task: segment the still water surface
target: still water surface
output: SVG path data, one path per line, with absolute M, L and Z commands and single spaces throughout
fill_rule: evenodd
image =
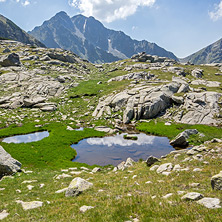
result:
M 44 138 L 49 136 L 49 132 L 48 131 L 44 131 L 42 132 L 37 132 L 24 135 L 20 135 L 9 137 L 3 139 L 2 142 L 9 143 L 26 143 L 39 141 L 43 139 Z
M 132 134 L 138 137 L 138 140 L 126 140 L 122 137 L 126 134 L 118 134 L 114 136 L 99 138 L 91 138 L 85 139 L 76 144 L 70 146 L 77 151 L 77 155 L 73 161 L 76 162 L 86 163 L 90 165 L 96 164 L 99 165 L 104 166 L 109 164 L 116 165 L 130 157 L 136 161 L 137 161 L 141 158 L 145 160 L 148 156 L 152 155 L 158 157 L 164 156 L 175 149 L 169 144 L 169 139 L 165 137 L 149 136 L 145 134 L 142 133 L 138 134 Z

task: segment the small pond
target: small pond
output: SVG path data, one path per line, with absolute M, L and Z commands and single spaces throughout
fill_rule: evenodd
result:
M 77 155 L 73 161 L 73 162 L 77 162 L 86 163 L 90 165 L 96 164 L 103 166 L 110 164 L 117 166 L 120 162 L 124 161 L 129 157 L 137 161 L 141 158 L 145 160 L 148 156 L 152 155 L 158 157 L 160 157 L 169 153 L 175 149 L 169 144 L 169 139 L 165 137 L 149 136 L 145 134 L 142 133 L 138 134 L 132 134 L 139 138 L 136 140 L 127 140 L 123 138 L 124 134 L 118 134 L 114 136 L 99 138 L 91 138 L 85 139 L 76 144 L 70 146 L 77 151 Z
M 24 135 L 20 135 L 9 137 L 3 139 L 2 142 L 9 143 L 26 143 L 39 141 L 43 139 L 44 138 L 49 136 L 49 132 L 48 131 L 44 131 L 42 132 L 37 132 Z

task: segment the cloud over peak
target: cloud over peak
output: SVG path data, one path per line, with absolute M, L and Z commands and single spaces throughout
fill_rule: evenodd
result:
M 211 12 L 209 12 L 209 14 L 210 18 L 214 21 L 216 21 L 222 18 L 222 0 L 221 0 L 219 4 L 215 6 L 215 10 Z
M 111 22 L 115 20 L 122 19 L 124 19 L 129 16 L 134 14 L 137 11 L 138 7 L 152 7 L 156 0 L 69 0 L 69 5 L 79 9 L 84 16 L 93 16 L 98 19 L 102 21 Z

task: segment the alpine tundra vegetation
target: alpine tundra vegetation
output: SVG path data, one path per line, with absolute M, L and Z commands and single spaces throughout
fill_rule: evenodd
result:
M 0 171 L 1 175 L 0 188 L 1 203 L 0 208 L 0 218 L 6 221 L 111 221 L 221 221 L 222 180 L 221 173 L 222 168 L 221 89 L 221 64 L 201 65 L 182 64 L 172 59 L 140 53 L 129 59 L 98 65 L 83 60 L 72 52 L 60 49 L 40 48 L 10 40 L 1 40 L 0 77 L 0 139 Z M 109 165 L 104 167 L 70 161 L 76 156 L 76 152 L 70 145 L 76 143 L 85 138 L 98 137 L 124 132 L 129 133 L 133 130 L 142 131 L 148 134 L 168 137 L 170 140 L 177 139 L 177 146 L 189 144 L 189 149 L 178 149 L 160 158 L 152 157 L 136 162 L 130 158 L 116 166 Z M 36 142 L 20 143 L 6 143 L 3 139 L 10 136 L 49 131 L 49 136 Z M 135 137 L 128 134 L 127 138 L 137 141 Z

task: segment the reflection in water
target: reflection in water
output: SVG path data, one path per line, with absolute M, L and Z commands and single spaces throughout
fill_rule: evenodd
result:
M 93 138 L 85 139 L 81 141 L 77 144 L 73 144 L 72 146 L 77 152 L 77 156 L 73 161 L 79 162 L 86 163 L 91 165 L 96 164 L 104 166 L 109 164 L 116 165 L 130 157 L 136 161 L 137 161 L 141 158 L 145 160 L 149 155 L 152 155 L 158 157 L 165 155 L 171 151 L 174 150 L 172 146 L 170 146 L 168 138 L 164 137 L 149 136 L 145 134 L 142 133 L 138 134 L 133 134 L 138 137 L 138 140 L 126 140 L 122 137 L 126 134 L 119 134 L 115 136 L 106 137 L 102 138 Z
M 44 132 L 39 132 L 23 135 L 19 135 L 11 137 L 8 137 L 2 140 L 2 142 L 9 143 L 26 143 L 38 141 L 42 140 L 44 138 L 49 136 L 49 132 L 47 131 L 42 131 Z

